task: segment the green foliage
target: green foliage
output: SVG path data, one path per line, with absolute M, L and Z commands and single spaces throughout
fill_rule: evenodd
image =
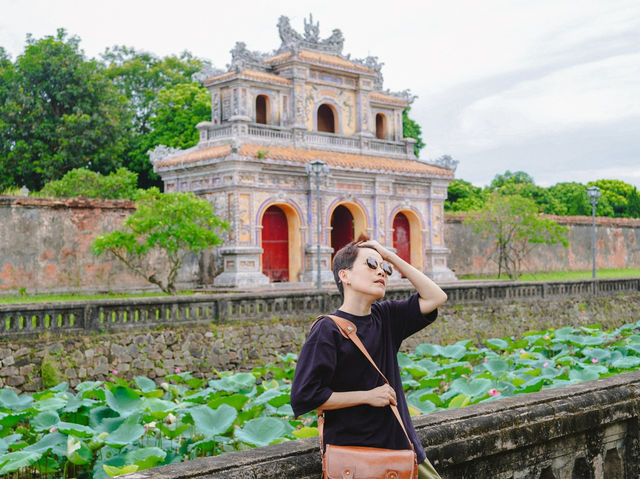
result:
M 557 209 L 552 213 L 564 216 L 578 216 L 591 215 L 591 205 L 587 193 L 587 187 L 581 183 L 573 182 L 561 182 L 549 188 L 549 194 L 557 200 Z
M 567 216 L 592 215 L 592 208 L 587 193 L 587 186 L 576 182 L 562 182 L 547 188 L 535 185 L 533 178 L 527 173 L 520 171 L 512 172 L 508 170 L 503 174 L 496 175 L 490 184 L 483 188 L 478 188 L 463 180 L 455 180 L 450 183 L 448 191 L 448 198 L 445 204 L 446 211 L 473 211 L 481 207 L 488 195 L 493 192 L 498 192 L 504 195 L 517 195 L 533 200 L 541 212 L 552 215 Z M 620 180 L 599 180 L 588 183 L 588 186 L 596 186 L 600 188 L 601 194 L 596 210 L 596 216 L 623 217 L 640 217 L 640 194 L 635 187 Z
M 547 218 L 540 217 L 536 204 L 530 199 L 517 195 L 504 195 L 496 191 L 489 196 L 483 208 L 467 218 L 466 223 L 471 225 L 474 233 L 479 235 L 481 239 L 490 240 L 494 246 L 494 259 L 498 265 L 498 276 L 505 271 L 509 278 L 517 280 L 522 269 L 524 261 L 532 251 L 533 247 L 539 244 L 545 244 L 550 245 L 558 243 L 568 246 L 566 237 L 568 229 Z
M 414 147 L 414 153 L 418 158 L 420 150 L 426 146 L 422 139 L 422 133 L 420 125 L 413 120 L 409 116 L 410 106 L 403 111 L 403 138 L 412 138 L 416 140 Z
M 67 198 L 81 196 L 92 198 L 109 199 L 133 199 L 137 191 L 137 174 L 130 171 L 125 168 L 120 168 L 114 172 L 108 175 L 104 175 L 85 169 L 80 168 L 69 171 L 59 180 L 55 180 L 45 185 L 38 195 L 40 196 L 58 198 Z
M 445 210 L 454 212 L 459 211 L 472 211 L 480 209 L 485 204 L 485 195 L 482 188 L 475 186 L 469 182 L 461 179 L 454 179 L 449 185 L 447 198 L 444 204 Z
M 120 166 L 127 115 L 123 99 L 104 75 L 102 64 L 94 60 L 87 60 L 79 46 L 80 40 L 76 37 L 68 37 L 64 29 L 59 29 L 56 35 L 37 39 L 28 35 L 24 52 L 11 64 L 5 55 L 0 54 L 0 120 L 0 189 L 12 185 L 25 185 L 31 190 L 39 190 L 46 182 L 57 179 L 73 168 L 85 168 L 104 173 L 111 171 Z
M 209 120 L 211 115 L 211 97 L 205 88 L 195 83 L 184 83 L 163 89 L 158 93 L 156 114 L 151 120 L 152 131 L 148 136 L 151 146 L 164 145 L 177 148 L 188 148 L 198 143 L 199 133 L 195 127 L 199 122 Z
M 175 282 L 179 268 L 188 254 L 195 254 L 222 243 L 217 233 L 228 228 L 227 223 L 216 217 L 209 202 L 190 193 L 160 193 L 157 188 L 140 191 L 136 201 L 136 212 L 125 220 L 121 229 L 108 234 L 99 235 L 93 242 L 92 251 L 99 256 L 108 250 L 132 271 L 169 294 L 176 294 Z M 168 265 L 165 272 L 157 260 L 150 263 L 147 259 L 152 251 L 156 251 L 166 259 Z
M 126 98 L 128 108 L 132 115 L 127 140 L 124 163 L 129 169 L 139 174 L 139 186 L 145 188 L 152 186 L 161 187 L 161 182 L 153 171 L 146 152 L 161 144 L 176 147 L 191 144 L 197 133 L 194 126 L 200 121 L 210 119 L 211 111 L 207 111 L 205 116 L 201 116 L 202 92 L 207 92 L 191 80 L 192 75 L 202 69 L 204 63 L 187 52 L 177 56 L 167 56 L 161 59 L 151 53 L 143 52 L 123 46 L 116 46 L 106 50 L 102 57 L 107 66 L 106 74 L 114 83 L 119 92 Z M 179 97 L 181 93 L 162 93 L 164 100 L 160 100 L 161 92 L 172 89 L 181 85 L 199 90 L 198 94 L 191 93 L 184 96 L 189 105 L 178 105 L 170 103 Z M 195 108 L 194 112 L 184 111 L 174 119 L 169 111 L 188 110 L 190 106 Z M 164 117 L 162 122 L 157 119 L 159 112 Z M 176 136 L 166 139 L 170 132 Z
M 41 366 L 40 370 L 41 374 L 42 383 L 45 388 L 53 387 L 58 384 L 63 380 L 63 375 L 59 368 L 58 369 L 57 361 L 49 355 L 45 355 L 42 360 Z
M 598 201 L 596 209 L 596 214 L 600 216 L 621 217 L 640 217 L 637 210 L 638 198 L 638 193 L 635 187 L 620 180 L 603 179 L 592 182 L 588 182 L 588 186 L 597 186 L 600 190 L 601 196 Z M 632 210 L 629 210 L 629 201 L 633 201 Z

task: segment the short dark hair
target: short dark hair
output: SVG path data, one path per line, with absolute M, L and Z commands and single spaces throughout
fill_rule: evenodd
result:
M 358 255 L 358 250 L 362 247 L 358 244 L 369 240 L 368 236 L 364 234 L 361 234 L 356 241 L 352 241 L 339 250 L 334 256 L 332 263 L 332 269 L 335 281 L 342 298 L 344 298 L 344 289 L 338 274 L 340 270 L 347 269 L 351 269 Z

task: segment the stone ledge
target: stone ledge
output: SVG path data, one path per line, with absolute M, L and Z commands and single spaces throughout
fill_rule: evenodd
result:
M 640 403 L 640 370 L 590 382 L 480 404 L 461 409 L 441 411 L 413 419 L 415 426 L 429 457 L 444 479 L 456 477 L 523 477 L 539 477 L 541 470 L 564 469 L 552 460 L 562 454 L 566 458 L 590 458 L 595 463 L 587 467 L 600 470 L 594 477 L 602 477 L 603 458 L 611 449 L 598 452 L 600 459 L 594 460 L 594 441 L 589 438 L 602 436 L 606 428 L 630 421 L 637 426 Z M 303 479 L 320 478 L 321 464 L 317 439 L 311 438 L 157 468 L 123 476 L 132 479 L 206 478 L 231 479 L 249 478 L 256 479 Z M 638 428 L 632 425 L 623 446 L 625 477 L 636 477 L 640 468 L 640 448 L 634 431 Z M 510 454 L 517 454 L 521 461 L 509 461 Z M 565 450 L 558 449 L 560 443 L 565 443 Z M 603 443 L 602 448 L 611 446 Z

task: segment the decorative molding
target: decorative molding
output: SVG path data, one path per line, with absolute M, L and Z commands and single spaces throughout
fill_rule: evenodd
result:
M 183 151 L 178 148 L 169 147 L 165 145 L 159 145 L 154 148 L 147 151 L 150 161 L 154 165 L 159 161 Z
M 282 44 L 276 53 L 282 53 L 290 51 L 295 54 L 302 49 L 306 49 L 341 55 L 344 44 L 344 37 L 340 29 L 336 29 L 332 30 L 332 34 L 325 39 L 320 40 L 319 31 L 319 22 L 313 23 L 313 18 L 311 13 L 308 21 L 304 18 L 304 36 L 291 27 L 289 18 L 283 15 L 279 17 L 278 26 L 279 34 Z

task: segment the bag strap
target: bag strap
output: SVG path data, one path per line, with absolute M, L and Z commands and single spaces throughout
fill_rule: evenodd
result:
M 388 380 L 373 360 L 357 335 L 357 328 L 351 321 L 334 315 L 325 315 L 317 318 L 311 328 L 323 317 L 327 317 L 333 320 L 344 337 L 351 340 L 370 362 L 382 377 L 386 384 L 390 385 Z M 400 425 L 412 450 L 415 451 L 412 441 L 410 439 L 398 409 L 396 405 L 389 404 L 389 405 Z M 324 410 L 318 409 L 318 426 L 321 451 L 323 448 Z

